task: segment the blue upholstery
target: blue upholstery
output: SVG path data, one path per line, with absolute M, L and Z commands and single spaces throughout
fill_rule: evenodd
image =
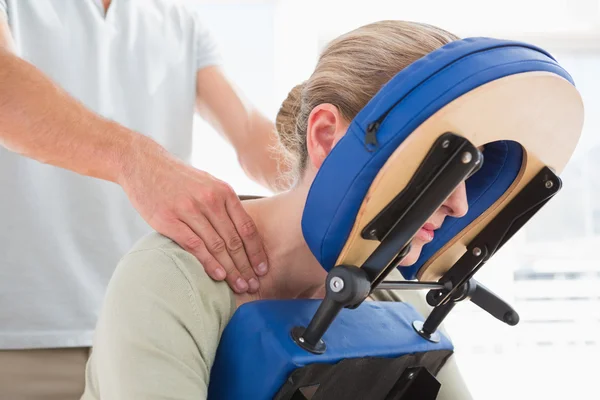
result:
M 408 135 L 435 112 L 461 95 L 491 81 L 513 74 L 532 71 L 548 71 L 563 77 L 573 83 L 569 74 L 545 51 L 524 43 L 484 38 L 470 38 L 450 43 L 415 62 L 399 73 L 381 89 L 352 122 L 346 134 L 328 156 L 320 169 L 308 195 L 302 221 L 303 234 L 312 252 L 328 272 L 334 265 L 348 237 L 361 204 L 374 178 L 390 156 Z M 486 147 L 484 154 L 484 167 L 467 181 L 470 211 L 458 221 L 449 219 L 436 233 L 436 239 L 425 247 L 419 260 L 413 267 L 400 269 L 407 279 L 413 279 L 421 265 L 448 240 L 476 218 L 502 195 L 520 171 L 523 150 L 517 143 L 498 143 Z M 377 133 L 379 145 L 376 149 L 365 147 L 365 133 L 368 125 L 391 109 Z
M 289 300 L 285 301 L 259 301 L 243 305 L 236 312 L 223 333 L 212 370 L 208 398 L 221 400 L 234 399 L 270 399 L 275 395 L 291 373 L 297 368 L 314 363 L 335 363 L 343 359 L 368 356 L 373 357 L 394 357 L 433 350 L 452 350 L 452 343 L 443 335 L 439 344 L 432 343 L 417 335 L 411 325 L 414 320 L 424 320 L 410 304 L 387 302 L 365 302 L 355 310 L 343 309 L 323 338 L 327 345 L 327 351 L 322 355 L 314 355 L 302 349 L 293 342 L 289 332 L 295 326 L 307 326 L 319 305 L 319 300 Z

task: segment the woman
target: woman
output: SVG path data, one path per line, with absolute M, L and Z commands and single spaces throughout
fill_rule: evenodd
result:
M 210 371 L 221 333 L 238 306 L 259 299 L 321 297 L 324 293 L 325 272 L 309 250 L 303 238 L 300 222 L 308 191 L 319 168 L 333 147 L 345 133 L 350 122 L 383 85 L 399 71 L 430 52 L 458 38 L 442 29 L 415 23 L 385 21 L 362 27 L 335 40 L 324 51 L 312 76 L 303 84 L 294 88 L 282 106 L 276 121 L 283 152 L 289 160 L 294 174 L 285 178 L 294 180 L 293 190 L 272 197 L 247 201 L 243 203 L 263 239 L 271 271 L 262 281 L 257 294 L 234 294 L 225 283 L 212 281 L 198 265 L 197 259 L 166 238 L 156 234 L 144 238 L 120 262 L 109 286 L 104 307 L 97 326 L 93 355 L 88 364 L 84 399 L 198 399 L 206 397 Z M 414 239 L 412 249 L 401 265 L 412 265 L 417 259 L 423 245 L 432 240 L 434 230 L 440 227 L 446 217 L 462 217 L 467 211 L 465 187 L 463 183 L 430 218 Z

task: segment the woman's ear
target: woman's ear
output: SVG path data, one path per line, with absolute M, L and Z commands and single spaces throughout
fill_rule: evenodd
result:
M 307 149 L 310 163 L 318 170 L 325 159 L 339 140 L 343 137 L 347 130 L 349 125 L 342 116 L 337 107 L 331 104 L 320 104 L 314 108 L 309 116 L 307 127 Z

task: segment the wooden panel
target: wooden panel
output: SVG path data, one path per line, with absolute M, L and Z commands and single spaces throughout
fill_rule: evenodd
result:
M 583 105 L 579 93 L 569 82 L 555 74 L 544 72 L 529 72 L 509 76 L 486 84 L 456 99 L 437 112 L 414 131 L 391 156 L 374 180 L 359 211 L 349 238 L 336 263 L 360 266 L 375 249 L 380 242 L 361 239 L 360 232 L 406 185 L 433 144 L 441 134 L 449 131 L 464 136 L 477 146 L 500 140 L 512 140 L 520 143 L 525 149 L 524 163 L 518 177 L 506 193 L 484 213 L 437 252 L 419 271 L 419 278 L 423 280 L 433 280 L 438 278 L 452 266 L 464 252 L 467 244 L 544 166 L 550 167 L 559 175 L 574 151 L 582 130 L 583 120 Z

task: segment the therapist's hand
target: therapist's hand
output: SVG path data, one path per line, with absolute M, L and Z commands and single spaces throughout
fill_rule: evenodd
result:
M 132 143 L 130 150 L 122 155 L 122 171 L 118 180 L 134 206 L 145 220 L 157 231 L 175 241 L 183 248 L 197 257 L 209 275 L 216 280 L 225 280 L 236 293 L 255 292 L 259 285 L 257 277 L 267 273 L 267 260 L 262 241 L 254 223 L 245 211 L 233 189 L 225 183 L 180 161 L 147 138 L 136 138 L 136 143 Z
M 84 175 L 118 183 L 122 186 L 134 206 L 149 225 L 197 257 L 211 277 L 216 280 L 226 280 L 235 292 L 255 291 L 258 287 L 257 275 L 265 275 L 267 266 L 264 247 L 254 225 L 231 188 L 222 182 L 181 162 L 149 138 L 119 125 L 88 110 L 31 64 L 16 56 L 6 20 L 0 17 L 0 145 L 24 156 Z

